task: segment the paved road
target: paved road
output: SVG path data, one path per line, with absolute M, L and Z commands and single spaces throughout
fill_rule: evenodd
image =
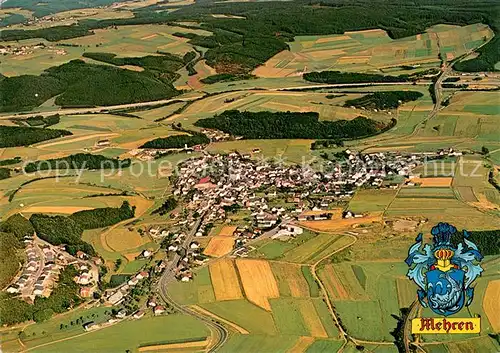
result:
M 168 266 L 165 269 L 159 281 L 157 290 L 163 300 L 169 304 L 179 312 L 192 316 L 204 322 L 215 334 L 214 341 L 215 341 L 207 352 L 215 352 L 227 341 L 229 334 L 228 330 L 223 326 L 211 318 L 206 317 L 198 313 L 175 302 L 168 293 L 168 286 L 174 279 L 175 271 L 177 264 L 180 259 L 179 255 L 175 254 L 174 258 L 170 261 Z M 184 240 L 183 247 L 187 249 L 192 241 L 195 234 L 203 218 L 203 215 L 201 215 Z

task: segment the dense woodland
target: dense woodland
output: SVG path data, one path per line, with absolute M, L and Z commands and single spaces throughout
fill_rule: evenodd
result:
M 191 147 L 197 145 L 201 145 L 209 143 L 210 141 L 207 136 L 201 133 L 191 131 L 189 135 L 179 135 L 169 136 L 165 138 L 158 138 L 147 142 L 139 148 L 163 149 L 178 148 Z
M 207 84 L 211 84 L 219 82 L 227 82 L 239 80 L 244 80 L 249 79 L 254 77 L 254 76 L 247 74 L 241 74 L 239 75 L 226 73 L 222 73 L 222 74 L 211 75 L 200 80 L 200 82 Z
M 120 208 L 115 208 L 109 207 L 90 210 L 85 210 L 74 213 L 68 217 L 85 229 L 94 229 L 101 228 L 115 224 L 127 219 L 133 218 L 135 214 L 135 206 L 131 206 L 127 201 L 124 201 Z
M 358 138 L 373 135 L 384 131 L 395 124 L 395 120 L 389 125 L 364 117 L 360 116 L 352 120 L 324 121 L 319 121 L 319 114 L 315 112 L 302 113 L 294 112 L 241 112 L 237 110 L 230 110 L 222 113 L 211 118 L 201 119 L 196 122 L 195 126 L 206 128 L 211 128 L 221 130 L 234 136 L 241 136 L 248 139 L 345 139 Z
M 26 164 L 24 169 L 26 173 L 31 173 L 44 170 L 71 169 L 91 170 L 128 168 L 131 164 L 131 160 L 129 159 L 120 160 L 117 158 L 110 158 L 100 155 L 85 153 L 76 154 L 61 158 L 56 159 L 42 160 L 37 161 Z
M 10 281 L 19 269 L 21 257 L 18 253 L 24 248 L 23 238 L 27 236 L 31 236 L 34 234 L 34 230 L 30 222 L 19 214 L 15 214 L 4 221 L 0 223 L 0 288 L 5 287 Z
M 334 84 L 365 83 L 382 82 L 405 82 L 409 80 L 406 76 L 393 76 L 374 74 L 357 73 L 351 72 L 329 71 L 323 71 L 321 72 L 311 72 L 303 74 L 303 78 L 307 81 L 319 83 Z
M 0 148 L 8 147 L 27 146 L 44 141 L 65 136 L 72 135 L 71 131 L 52 129 L 48 129 L 29 127 L 5 126 L 0 126 Z
M 182 33 L 176 33 L 189 38 L 192 44 L 208 48 L 205 57 L 208 63 L 216 68 L 219 73 L 241 73 L 248 72 L 280 51 L 287 48 L 286 41 L 292 41 L 295 35 L 312 35 L 341 34 L 347 31 L 381 28 L 387 31 L 392 38 L 396 39 L 422 33 L 430 26 L 441 23 L 463 25 L 482 22 L 489 25 L 497 35 L 500 31 L 498 11 L 498 2 L 491 0 L 483 0 L 472 3 L 465 0 L 421 0 L 417 2 L 409 0 L 394 1 L 390 0 L 359 0 L 354 3 L 346 0 L 323 0 L 319 1 L 301 0 L 282 2 L 270 2 L 265 4 L 246 2 L 216 2 L 207 0 L 197 2 L 191 6 L 186 6 L 172 12 L 158 4 L 136 10 L 133 18 L 97 20 L 91 19 L 83 20 L 74 25 L 24 31 L 20 30 L 5 30 L 0 33 L 0 40 L 6 41 L 30 38 L 45 38 L 52 41 L 92 34 L 93 30 L 112 26 L 157 23 L 168 23 L 188 20 L 201 22 L 201 27 L 212 32 L 213 36 L 204 36 Z M 498 37 L 481 49 L 479 57 L 458 65 L 456 69 L 494 70 L 494 65 L 500 58 Z M 237 15 L 245 18 L 215 18 L 210 15 L 220 13 Z
M 109 53 L 89 53 L 83 53 L 84 57 L 118 66 L 130 65 L 144 68 L 149 73 L 160 79 L 165 80 L 168 82 L 173 82 L 180 76 L 175 72 L 185 65 L 184 59 L 175 55 L 166 53 L 161 53 L 162 55 L 139 57 L 131 57 L 117 58 L 115 54 Z M 188 52 L 186 60 L 191 56 L 189 54 L 194 52 Z
M 65 245 L 68 252 L 74 255 L 78 251 L 82 251 L 93 256 L 97 254 L 92 246 L 81 239 L 82 234 L 84 230 L 89 229 L 103 228 L 133 217 L 135 212 L 135 207 L 131 207 L 128 202 L 125 201 L 120 208 L 99 208 L 91 210 L 80 211 L 68 216 L 51 216 L 43 214 L 34 214 L 30 217 L 30 221 L 39 237 L 54 245 Z
M 176 199 L 173 197 L 169 197 L 169 198 L 165 200 L 165 201 L 159 208 L 155 209 L 152 213 L 153 215 L 155 214 L 164 215 L 169 212 L 173 210 L 177 207 L 178 203 Z
M 147 70 L 143 72 L 137 72 L 107 65 L 88 64 L 81 60 L 74 60 L 65 64 L 47 69 L 41 76 L 26 75 L 0 79 L 0 111 L 12 111 L 29 110 L 41 104 L 50 98 L 57 95 L 56 104 L 65 107 L 76 107 L 101 106 L 167 99 L 179 94 L 172 84 L 172 73 L 168 72 L 164 74 Z M 146 62 L 150 62 L 149 58 Z
M 423 94 L 419 92 L 413 91 L 390 91 L 386 92 L 377 92 L 370 94 L 364 96 L 356 99 L 346 100 L 344 106 L 347 107 L 353 106 L 357 108 L 380 109 L 380 110 L 387 109 L 394 109 L 407 102 L 416 100 L 423 96 Z

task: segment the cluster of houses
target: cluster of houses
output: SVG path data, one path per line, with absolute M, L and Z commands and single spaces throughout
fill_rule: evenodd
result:
M 132 288 L 138 285 L 140 281 L 145 279 L 149 277 L 149 273 L 145 271 L 141 271 L 136 274 L 132 276 L 129 280 L 118 287 L 112 290 L 107 291 L 105 298 L 108 303 L 112 305 L 118 305 L 122 303 L 130 292 Z
M 232 135 L 229 134 L 219 130 L 213 129 L 202 129 L 201 132 L 207 136 L 211 141 L 216 142 L 231 140 L 233 139 Z
M 11 285 L 7 288 L 7 292 L 13 294 L 17 294 L 25 299 L 32 300 L 37 296 L 41 296 L 48 297 L 52 291 L 55 283 L 57 282 L 61 269 L 68 264 L 67 258 L 61 253 L 57 253 L 51 245 L 42 243 L 35 242 L 33 238 L 26 238 L 24 241 L 26 245 L 25 249 L 26 261 L 21 271 Z
M 375 188 L 391 187 L 391 184 L 383 183 L 389 178 L 397 176 L 408 176 L 415 167 L 423 163 L 427 156 L 423 154 L 376 153 L 367 154 L 346 150 L 344 160 L 340 163 L 328 161 L 328 168 L 322 171 L 315 170 L 307 166 L 278 164 L 265 161 L 255 161 L 237 153 L 226 155 L 212 155 L 206 154 L 199 158 L 186 160 L 178 169 L 179 175 L 175 185 L 174 195 L 181 197 L 192 195 L 186 207 L 193 214 L 204 214 L 203 220 L 196 235 L 201 236 L 206 234 L 205 229 L 206 225 L 218 221 L 225 221 L 228 211 L 234 206 L 251 211 L 256 228 L 270 228 L 277 224 L 279 218 L 299 217 L 306 205 L 319 209 L 326 209 L 334 202 L 350 198 L 357 187 L 365 186 Z M 288 190 L 295 205 L 292 209 L 271 206 L 270 202 L 276 195 L 276 190 Z M 315 219 L 328 219 L 328 214 L 311 216 Z M 183 222 L 189 223 L 194 220 L 188 216 Z
M 64 49 L 56 48 L 52 46 L 47 46 L 43 43 L 32 45 L 24 45 L 18 46 L 8 45 L 6 46 L 0 45 L 0 55 L 26 56 L 32 54 L 37 50 L 46 50 L 57 55 L 65 55 L 68 53 Z
M 10 286 L 5 290 L 9 293 L 18 295 L 25 300 L 32 301 L 37 296 L 49 297 L 59 278 L 60 272 L 67 266 L 72 265 L 79 271 L 79 275 L 74 278 L 75 282 L 82 285 L 80 295 L 83 297 L 91 297 L 98 281 L 98 269 L 82 258 L 76 258 L 65 252 L 64 247 L 58 246 L 54 246 L 35 237 L 23 240 L 26 244 L 25 250 L 26 256 L 26 261 L 21 271 Z

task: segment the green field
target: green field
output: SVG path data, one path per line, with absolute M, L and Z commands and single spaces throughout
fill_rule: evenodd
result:
M 244 328 L 253 334 L 276 335 L 277 329 L 272 314 L 252 304 L 245 300 L 233 300 L 229 301 L 225 301 L 203 304 L 201 306 L 213 313 Z
M 191 317 L 178 314 L 173 315 L 145 318 L 140 320 L 126 321 L 101 330 L 95 331 L 82 336 L 33 349 L 33 352 L 48 353 L 63 352 L 88 353 L 89 351 L 106 353 L 124 351 L 128 349 L 134 351 L 141 345 L 155 344 L 159 344 L 172 342 L 187 341 L 199 338 L 206 337 L 210 334 L 209 330 L 200 322 Z
M 169 293 L 172 297 L 176 301 L 186 305 L 190 304 L 207 303 L 215 302 L 215 295 L 212 286 L 212 284 L 208 267 L 204 267 L 195 273 L 195 280 L 186 283 L 184 282 L 174 282 L 169 288 Z
M 232 353 L 236 352 L 241 353 L 267 352 L 280 353 L 285 353 L 289 351 L 297 341 L 298 337 L 288 336 L 280 336 L 278 340 L 276 336 L 262 335 L 237 335 L 235 334 L 230 337 L 226 344 L 219 350 L 224 353 Z

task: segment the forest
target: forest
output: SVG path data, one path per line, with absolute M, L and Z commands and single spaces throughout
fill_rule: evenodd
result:
M 32 215 L 29 219 L 33 226 L 38 236 L 42 239 L 54 245 L 59 245 L 64 244 L 67 250 L 70 254 L 75 255 L 77 251 L 82 251 L 92 256 L 96 255 L 94 248 L 89 244 L 80 239 L 84 230 L 90 229 L 103 228 L 133 217 L 135 213 L 135 207 L 131 207 L 127 201 L 124 201 L 120 208 L 98 208 L 91 210 L 80 211 L 68 216 L 53 216 L 37 213 Z
M 124 201 L 120 208 L 105 207 L 107 208 L 99 208 L 91 210 L 85 210 L 74 213 L 68 217 L 85 229 L 94 229 L 101 228 L 115 224 L 127 219 L 133 218 L 135 214 L 135 206 L 130 206 L 129 201 Z
M 116 54 L 108 53 L 99 53 L 85 52 L 83 56 L 94 60 L 103 62 L 118 66 L 130 65 L 135 66 L 142 67 L 157 78 L 166 80 L 168 82 L 173 82 L 180 76 L 175 72 L 185 65 L 184 59 L 175 55 L 166 53 L 162 53 L 156 56 L 151 55 L 142 57 L 131 57 L 117 58 Z
M 307 81 L 319 83 L 336 84 L 363 83 L 395 82 L 405 82 L 409 79 L 405 76 L 392 76 L 376 74 L 357 73 L 351 72 L 329 71 L 323 71 L 321 72 L 311 72 L 303 74 L 303 78 Z
M 384 123 L 360 116 L 352 120 L 322 121 L 319 120 L 319 114 L 315 112 L 302 113 L 294 112 L 253 112 L 233 110 L 229 110 L 210 118 L 201 119 L 196 122 L 195 126 L 206 128 L 211 128 L 221 130 L 234 136 L 241 136 L 246 139 L 346 139 L 359 138 L 377 134 L 395 125 L 396 121 L 394 120 L 389 124 Z
M 24 243 L 22 242 L 26 236 L 31 236 L 34 234 L 34 230 L 30 222 L 19 214 L 16 214 L 11 216 L 4 221 L 0 222 L 0 287 L 3 288 L 7 285 L 19 269 L 19 263 L 18 250 L 24 249 Z
M 160 207 L 151 212 L 152 215 L 157 214 L 161 215 L 162 216 L 176 208 L 178 203 L 176 199 L 173 197 L 169 197 Z
M 139 148 L 162 149 L 179 148 L 190 147 L 209 143 L 211 141 L 204 134 L 196 132 L 190 132 L 191 135 L 179 135 L 169 136 L 165 138 L 158 138 L 147 142 Z
M 377 92 L 370 94 L 366 95 L 362 97 L 345 101 L 344 107 L 349 107 L 353 106 L 357 108 L 379 109 L 380 110 L 390 109 L 394 109 L 407 102 L 416 100 L 423 96 L 423 94 L 419 92 L 413 91 L 389 91 L 385 92 Z
M 211 84 L 219 82 L 227 82 L 239 80 L 245 80 L 250 79 L 254 77 L 253 75 L 245 74 L 238 75 L 234 74 L 225 73 L 221 74 L 218 74 L 209 76 L 204 78 L 199 81 L 206 84 Z
M 110 158 L 100 155 L 85 153 L 77 153 L 79 154 L 70 155 L 66 157 L 46 160 L 40 160 L 26 164 L 24 169 L 26 173 L 32 173 L 44 170 L 72 169 L 87 170 L 96 169 L 94 170 L 107 169 L 115 169 L 128 168 L 131 164 L 131 159 L 126 159 L 120 160 L 117 158 Z
M 44 141 L 65 136 L 73 135 L 70 131 L 64 130 L 28 127 L 8 126 L 0 126 L 0 148 L 8 147 L 27 146 Z
M 114 105 L 157 100 L 170 98 L 179 94 L 171 82 L 174 74 L 169 72 L 164 74 L 150 71 L 138 72 L 105 65 L 88 64 L 81 60 L 74 60 L 61 65 L 49 68 L 41 76 L 26 75 L 0 79 L 0 111 L 15 111 L 28 110 L 38 106 L 47 100 L 57 95 L 55 104 L 64 107 L 84 107 Z

